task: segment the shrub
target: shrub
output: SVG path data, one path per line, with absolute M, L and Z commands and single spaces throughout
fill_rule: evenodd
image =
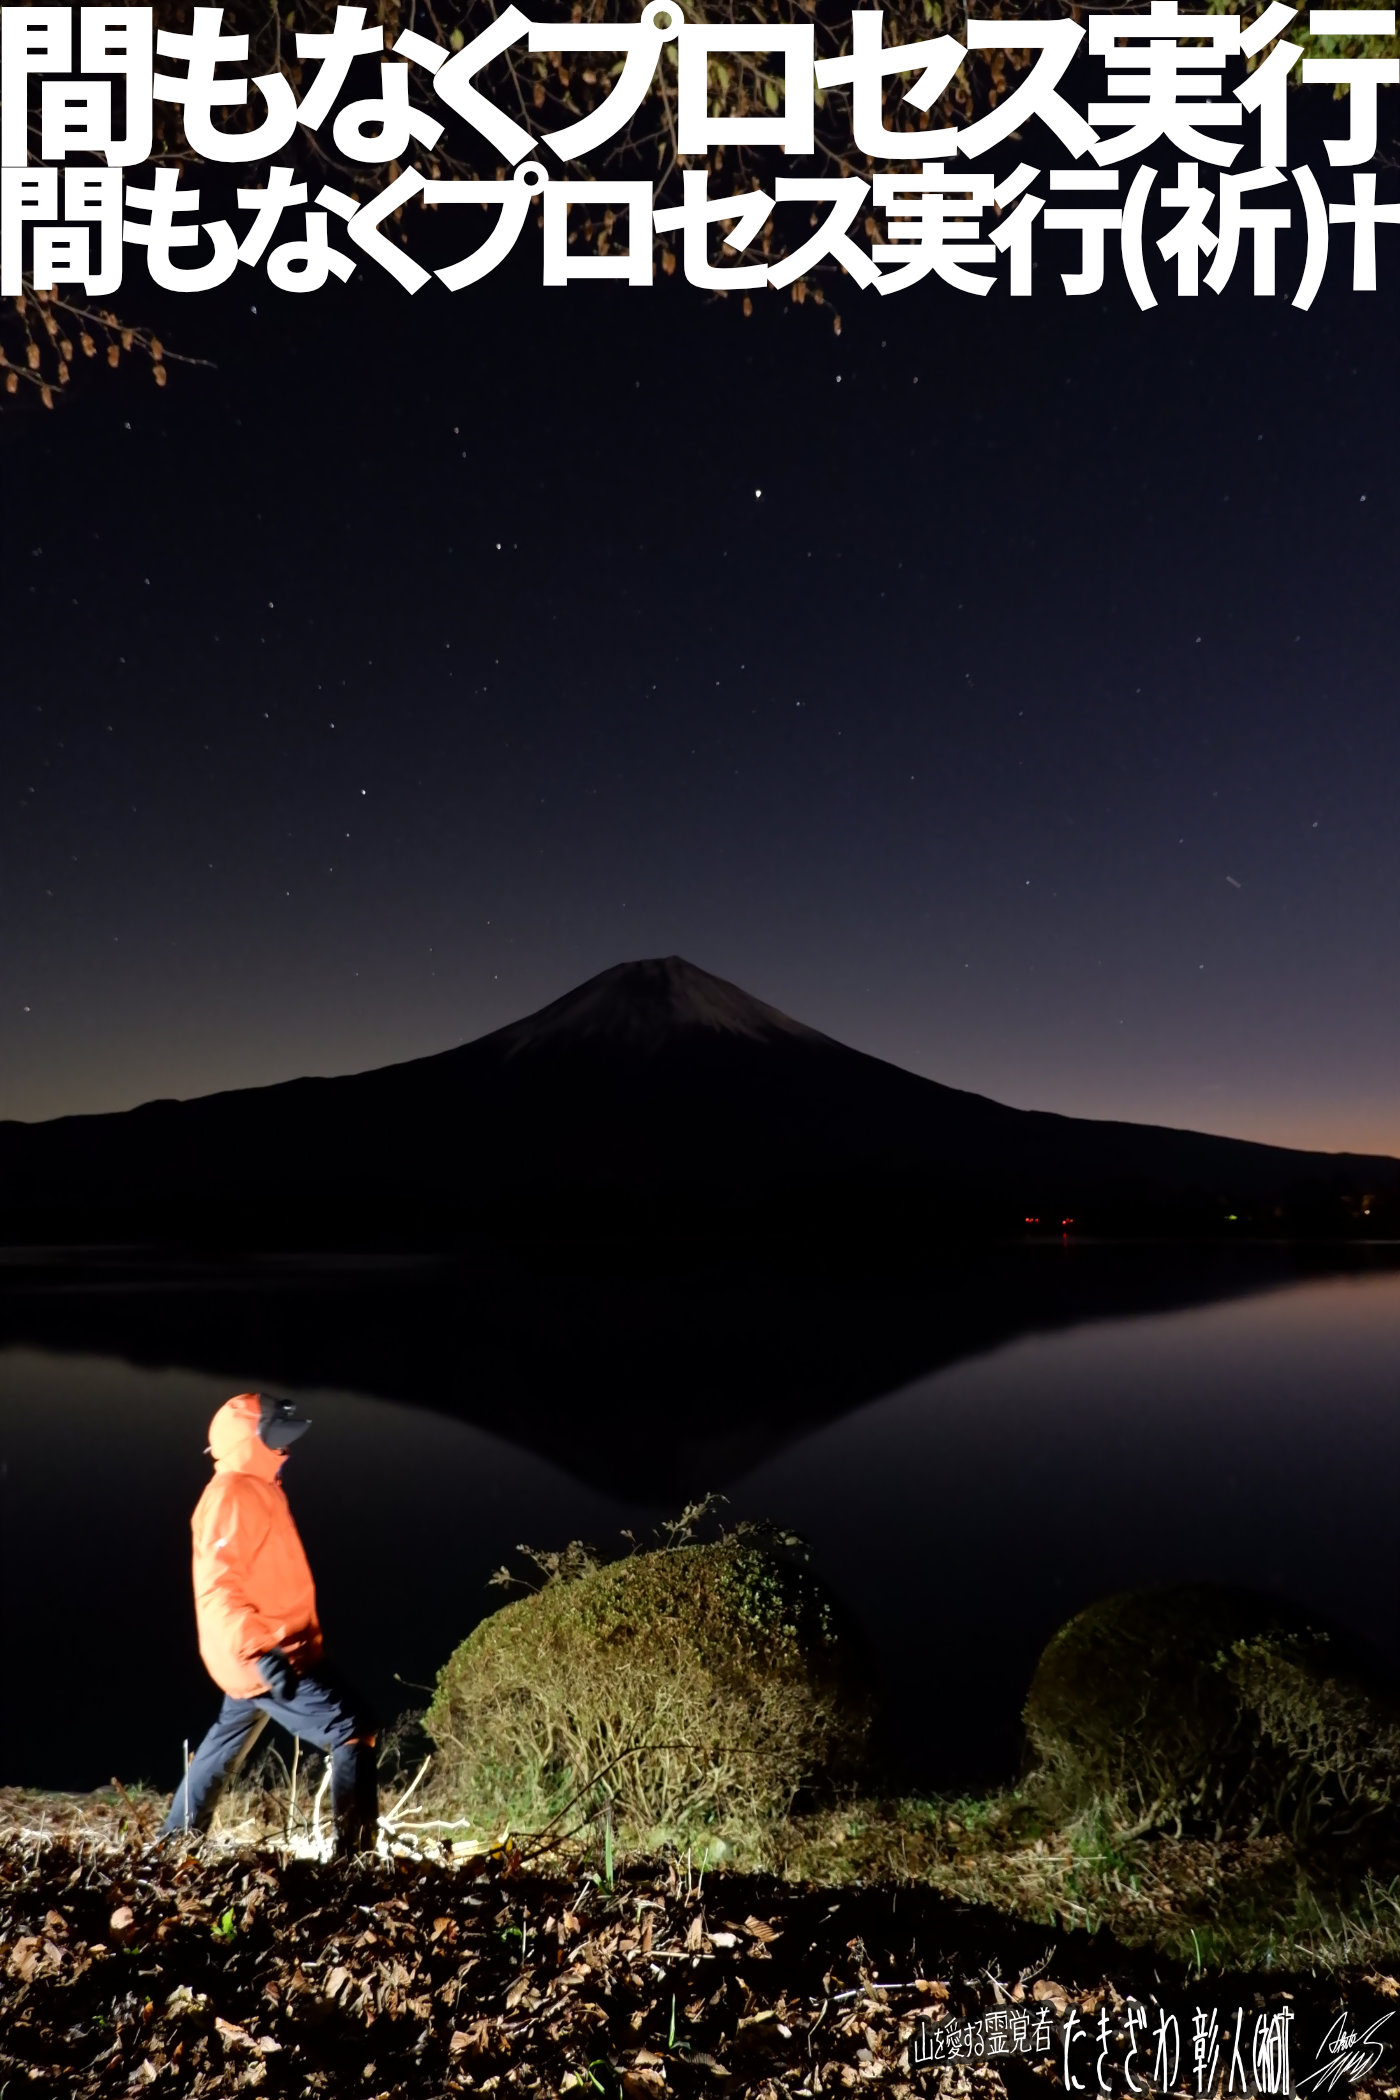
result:
M 1286 1605 L 1245 1591 L 1201 1585 L 1122 1594 L 1092 1604 L 1058 1631 L 1039 1659 L 1023 1717 L 1036 1766 L 1031 1784 L 1060 1817 L 1105 1808 L 1118 1828 L 1172 1824 L 1184 1828 L 1284 1833 L 1301 1843 L 1326 1833 L 1348 1836 L 1376 1818 L 1391 1819 L 1400 1796 L 1400 1709 L 1379 1667 L 1350 1639 Z
M 487 1828 L 537 1829 L 575 1802 L 561 1829 L 608 1804 L 623 1843 L 710 1841 L 711 1852 L 761 1849 L 763 1835 L 799 1801 L 856 1768 L 870 1723 L 863 1673 L 832 1600 L 804 1568 L 772 1546 L 740 1533 L 712 1543 L 668 1546 L 603 1565 L 554 1561 L 560 1572 L 540 1590 L 507 1605 L 477 1626 L 444 1666 L 424 1724 L 438 1747 L 437 1798 Z

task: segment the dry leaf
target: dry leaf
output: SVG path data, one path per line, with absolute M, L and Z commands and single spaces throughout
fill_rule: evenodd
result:
M 27 1936 L 16 1940 L 9 1952 L 9 1964 L 27 1983 L 32 1977 L 42 1944 L 38 1936 Z
M 227 2048 L 244 2047 L 252 2050 L 257 2047 L 253 2037 L 246 2029 L 225 2019 L 221 2016 L 215 2016 L 215 2028 Z
M 1051 2004 L 1061 2016 L 1068 2010 L 1069 1998 L 1062 1987 L 1042 1977 L 1035 1982 L 1032 1992 L 1033 1999 L 1038 2002 Z

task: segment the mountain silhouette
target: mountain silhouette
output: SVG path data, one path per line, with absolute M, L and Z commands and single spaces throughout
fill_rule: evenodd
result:
M 1379 1219 L 1400 1199 L 1400 1162 L 1385 1157 L 1304 1152 L 1182 1130 L 1023 1111 L 934 1082 L 841 1044 L 678 957 L 616 965 L 529 1017 L 437 1055 L 346 1077 L 317 1078 L 38 1124 L 0 1123 L 0 1229 L 7 1239 L 227 1235 L 255 1245 L 437 1243 L 465 1234 L 664 1237 L 675 1232 L 945 1233 L 1073 1217 L 1081 1229 L 1173 1220 L 1196 1229 L 1239 1215 L 1344 1230 L 1368 1209 Z

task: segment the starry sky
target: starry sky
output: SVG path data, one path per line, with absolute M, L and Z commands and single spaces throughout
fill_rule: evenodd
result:
M 749 318 L 675 280 L 541 289 L 536 254 L 457 298 L 366 280 L 296 300 L 251 275 L 200 299 L 128 289 L 172 351 L 209 359 L 155 388 L 146 369 L 86 370 L 57 411 L 1 415 L 0 1114 L 30 1119 L 365 1067 L 435 1051 L 509 1021 L 621 959 L 677 952 L 859 1048 L 1016 1105 L 1165 1122 L 1292 1144 L 1400 1152 L 1396 588 L 1400 528 L 1400 430 L 1393 413 L 1400 252 L 1382 228 L 1380 293 L 1352 294 L 1344 250 L 1311 313 L 1234 288 L 1140 314 L 1121 287 L 1069 301 L 1047 268 L 1031 300 L 967 299 L 933 281 L 891 299 L 836 291 L 843 320 L 774 292 Z

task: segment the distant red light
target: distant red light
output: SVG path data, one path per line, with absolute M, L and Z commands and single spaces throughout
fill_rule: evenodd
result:
M 1031 1224 L 1038 1224 L 1041 1220 L 1037 1217 L 1026 1216 L 1024 1222 Z
M 1068 1226 L 1074 1224 L 1074 1220 L 1072 1217 L 1062 1218 L 1062 1226 Z

